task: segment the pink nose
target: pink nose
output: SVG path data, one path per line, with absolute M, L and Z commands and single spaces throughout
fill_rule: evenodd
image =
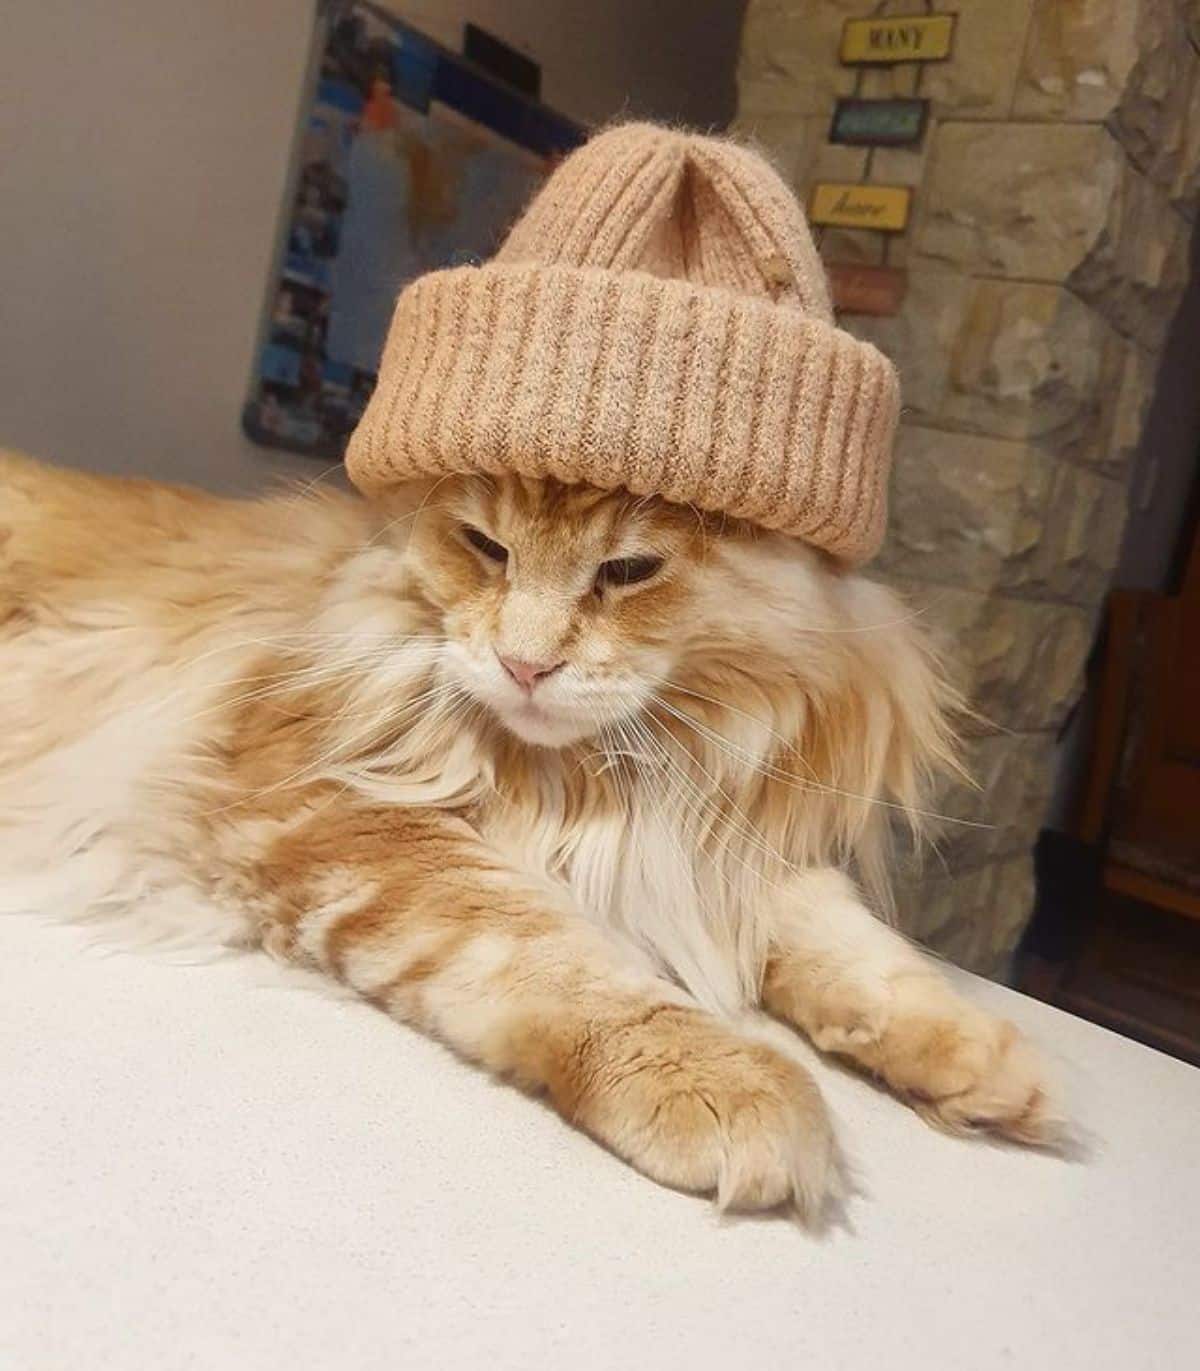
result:
M 563 665 L 562 661 L 555 663 L 531 662 L 498 654 L 498 659 L 505 670 L 514 681 L 525 690 L 531 692 L 537 683 L 557 670 Z

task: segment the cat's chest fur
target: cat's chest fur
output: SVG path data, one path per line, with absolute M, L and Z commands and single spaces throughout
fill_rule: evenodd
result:
M 766 892 L 762 873 L 739 853 L 731 860 L 714 860 L 699 850 L 694 801 L 655 770 L 626 786 L 618 803 L 580 800 L 577 775 L 566 780 L 556 766 L 547 766 L 517 800 L 498 798 L 480 807 L 475 819 L 483 836 L 522 871 L 568 889 L 573 906 L 642 952 L 710 1006 L 731 1012 L 745 1003 L 762 966 L 761 906 Z M 721 853 L 728 859 L 735 845 L 726 833 Z

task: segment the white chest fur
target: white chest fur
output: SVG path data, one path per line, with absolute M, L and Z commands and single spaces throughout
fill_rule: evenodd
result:
M 620 936 L 688 989 L 702 1004 L 731 1014 L 756 999 L 763 954 L 759 909 L 763 900 L 763 879 L 753 865 L 743 861 L 718 861 L 699 855 L 696 812 L 660 786 L 633 789 L 625 812 L 566 818 L 561 791 L 548 775 L 535 804 L 519 809 L 497 805 L 485 821 L 485 837 L 530 875 L 568 888 L 575 908 Z

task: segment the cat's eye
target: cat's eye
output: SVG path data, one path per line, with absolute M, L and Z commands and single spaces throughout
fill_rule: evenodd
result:
M 490 560 L 501 565 L 505 564 L 508 559 L 508 550 L 502 545 L 471 525 L 463 525 L 462 532 L 465 539 L 478 551 Z
M 597 576 L 597 587 L 613 586 L 618 587 L 630 586 L 650 579 L 660 571 L 664 563 L 664 558 L 651 555 L 646 555 L 608 560 L 600 565 Z

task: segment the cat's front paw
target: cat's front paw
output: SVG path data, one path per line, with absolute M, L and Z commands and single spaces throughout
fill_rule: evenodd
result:
M 721 1209 L 758 1210 L 790 1205 L 810 1220 L 819 1221 L 829 1196 L 838 1194 L 840 1175 L 829 1117 L 815 1082 L 798 1064 L 768 1046 L 744 1038 L 697 1011 L 664 1007 L 643 1024 L 619 1028 L 597 1045 L 588 1087 L 573 1112 L 577 1120 L 648 1176 L 675 1188 L 714 1195 Z
M 931 1124 L 954 1133 L 988 1132 L 1017 1142 L 1046 1146 L 1063 1140 L 1064 1121 L 1043 1065 L 1035 1049 L 1012 1024 L 993 1017 L 963 1001 L 936 993 L 926 1005 L 919 985 L 902 988 L 878 1044 L 877 1072 Z

